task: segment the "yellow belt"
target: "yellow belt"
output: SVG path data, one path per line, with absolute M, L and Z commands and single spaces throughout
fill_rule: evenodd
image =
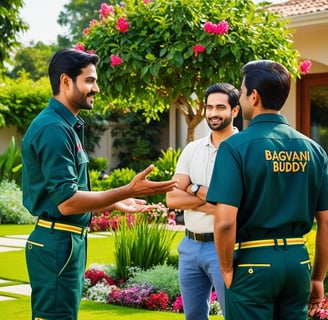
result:
M 37 222 L 37 225 L 43 227 L 51 229 L 66 231 L 74 233 L 81 235 L 85 235 L 87 232 L 87 228 L 85 228 L 68 224 L 56 222 L 49 221 L 39 218 Z
M 304 244 L 304 239 L 302 238 L 287 238 L 283 239 L 271 239 L 257 240 L 242 242 L 236 243 L 234 247 L 235 250 L 240 249 L 256 248 L 260 247 L 273 246 L 296 245 L 300 245 Z

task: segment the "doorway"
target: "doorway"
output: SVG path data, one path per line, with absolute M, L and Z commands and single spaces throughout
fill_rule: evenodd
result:
M 324 73 L 320 74 L 313 74 L 303 75 L 297 82 L 297 96 L 296 121 L 297 129 L 317 142 L 328 152 L 328 73 Z

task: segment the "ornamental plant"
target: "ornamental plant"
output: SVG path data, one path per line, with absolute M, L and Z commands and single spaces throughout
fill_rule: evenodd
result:
M 164 265 L 160 265 L 156 266 L 150 270 L 144 271 L 138 268 L 131 268 L 135 269 L 128 282 L 114 285 L 102 280 L 107 277 L 112 279 L 116 277 L 113 273 L 117 269 L 112 265 L 106 265 L 92 264 L 86 272 L 83 296 L 86 299 L 101 303 L 106 303 L 150 310 L 167 311 L 184 313 L 182 299 L 179 291 L 178 276 L 178 271 L 175 267 Z M 216 299 L 216 294 L 213 290 L 210 300 L 210 315 L 222 315 L 221 309 Z
M 123 279 L 125 281 L 130 277 L 129 268 L 134 267 L 138 267 L 145 270 L 159 264 L 164 264 L 170 254 L 172 243 L 176 235 L 177 231 L 168 230 L 167 221 L 168 218 L 166 209 L 162 211 L 157 209 L 149 213 L 138 213 L 133 215 L 133 221 L 131 221 L 131 215 L 129 215 L 124 219 L 121 220 L 118 228 L 114 233 L 114 255 L 119 278 Z
M 121 305 L 137 308 L 143 308 L 145 299 L 151 294 L 155 292 L 153 287 L 146 283 L 142 284 L 137 284 L 128 288 L 115 288 L 109 293 L 108 298 L 108 303 L 116 304 Z
M 124 6 L 102 3 L 99 13 L 99 19 L 91 21 L 81 33 L 81 38 L 76 47 L 89 52 L 95 52 L 101 59 L 98 68 L 99 84 L 102 89 L 103 98 L 110 102 L 110 106 L 124 109 L 128 107 L 141 110 L 146 114 L 148 120 L 152 118 L 159 118 L 161 112 L 174 106 L 185 118 L 188 128 L 187 142 L 193 140 L 195 127 L 203 120 L 204 110 L 204 92 L 207 87 L 216 82 L 230 82 L 239 88 L 241 80 L 240 68 L 248 61 L 258 59 L 271 59 L 284 64 L 294 77 L 301 75 L 298 63 L 299 53 L 293 48 L 291 34 L 287 27 L 288 22 L 259 4 L 255 4 L 252 0 L 153 0 L 149 1 L 135 0 L 125 0 Z

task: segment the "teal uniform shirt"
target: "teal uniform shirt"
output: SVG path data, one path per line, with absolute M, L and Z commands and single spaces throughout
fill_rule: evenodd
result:
M 255 117 L 250 123 L 248 128 L 222 142 L 218 151 L 211 181 L 207 195 L 207 201 L 214 203 L 222 203 L 238 207 L 236 241 L 243 241 L 281 237 L 299 237 L 309 232 L 313 224 L 315 210 L 328 210 L 328 162 L 326 152 L 318 144 L 289 126 L 285 117 L 279 114 L 262 114 Z
M 33 121 L 29 127 L 22 141 L 23 183 L 22 187 L 23 191 L 23 203 L 32 215 L 51 220 L 56 220 L 84 227 L 89 225 L 91 213 L 87 213 L 81 212 L 81 214 L 65 216 L 61 215 L 57 207 L 61 203 L 72 196 L 77 190 L 81 190 L 85 191 L 89 190 L 89 180 L 87 171 L 88 157 L 83 147 L 83 120 L 78 116 L 74 116 L 65 106 L 55 99 L 51 98 L 48 105 Z

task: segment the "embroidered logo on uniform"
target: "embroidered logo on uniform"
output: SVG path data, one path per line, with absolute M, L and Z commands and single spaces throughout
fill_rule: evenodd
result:
M 298 171 L 304 172 L 308 163 L 310 160 L 310 151 L 275 151 L 265 150 L 265 161 L 272 161 L 272 166 L 273 172 L 300 172 Z
M 81 152 L 83 149 L 81 143 L 77 143 L 77 152 Z

